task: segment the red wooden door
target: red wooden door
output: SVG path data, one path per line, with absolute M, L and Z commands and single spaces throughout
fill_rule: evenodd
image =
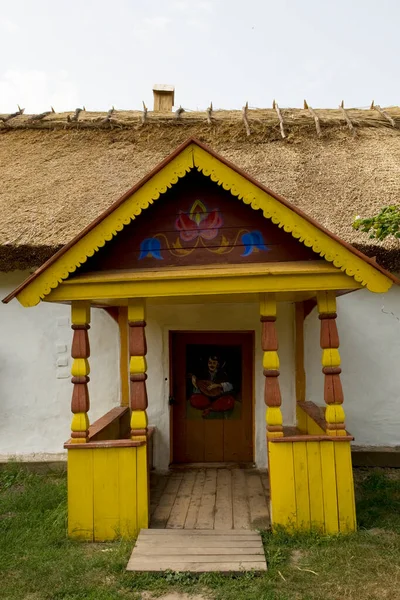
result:
M 210 462 L 253 462 L 253 368 L 254 340 L 252 332 L 172 332 L 171 337 L 171 365 L 172 383 L 171 387 L 172 401 L 172 442 L 173 454 L 172 459 L 174 463 Z

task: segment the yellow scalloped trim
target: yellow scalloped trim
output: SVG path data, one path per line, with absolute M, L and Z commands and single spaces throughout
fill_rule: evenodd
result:
M 23 290 L 18 294 L 17 298 L 23 306 L 33 306 L 37 304 L 90 257 L 115 236 L 144 210 L 155 201 L 193 168 L 193 144 L 185 149 L 122 204 L 118 207 L 91 231 L 79 241 Z
M 198 146 L 194 146 L 194 164 L 199 171 L 238 198 L 255 210 L 262 210 L 263 215 L 298 240 L 328 261 L 371 291 L 381 293 L 388 291 L 393 284 L 392 280 L 317 228 L 308 221 L 274 198 L 228 166 L 223 163 Z
M 195 144 L 190 144 L 184 150 L 115 210 L 19 293 L 17 297 L 23 306 L 33 306 L 37 304 L 90 257 L 147 208 L 194 167 L 255 210 L 262 210 L 263 215 L 324 258 L 373 292 L 386 292 L 391 286 L 393 282 L 386 276 L 322 232 L 316 227 L 226 165 Z

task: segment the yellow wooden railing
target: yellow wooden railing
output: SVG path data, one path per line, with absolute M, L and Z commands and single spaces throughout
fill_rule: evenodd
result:
M 89 438 L 87 443 L 75 444 L 68 441 L 64 446 L 68 451 L 68 532 L 70 537 L 88 541 L 105 541 L 123 537 L 131 538 L 136 536 L 141 528 L 147 528 L 149 516 L 148 466 L 152 460 L 145 451 L 145 456 L 151 460 L 143 460 L 143 452 L 137 452 L 145 446 L 150 447 L 146 440 L 138 441 L 130 440 L 130 412 L 128 407 L 116 407 L 94 423 L 89 429 Z M 148 437 L 152 436 L 153 430 L 149 430 Z
M 353 477 L 352 470 L 350 442 L 353 438 L 349 434 L 335 437 L 326 434 L 325 422 L 319 407 L 310 402 L 298 403 L 298 428 L 293 429 L 285 428 L 283 437 L 268 440 L 269 465 L 271 493 L 271 523 L 276 530 L 280 525 L 289 530 L 315 530 L 329 534 L 354 531 L 356 527 Z

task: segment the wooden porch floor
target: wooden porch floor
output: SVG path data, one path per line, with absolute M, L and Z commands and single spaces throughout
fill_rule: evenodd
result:
M 269 511 L 269 485 L 267 472 L 253 469 L 225 468 L 202 468 L 177 471 L 166 474 L 152 474 L 150 490 L 150 529 L 224 530 L 247 530 L 270 527 Z
M 128 571 L 157 572 L 168 570 L 194 572 L 212 572 L 237 573 L 253 570 L 261 572 L 267 569 L 261 536 L 254 529 L 269 527 L 269 489 L 267 472 L 252 469 L 226 468 L 210 468 L 186 469 L 165 474 L 152 473 L 150 487 L 150 528 L 141 530 L 127 567 Z

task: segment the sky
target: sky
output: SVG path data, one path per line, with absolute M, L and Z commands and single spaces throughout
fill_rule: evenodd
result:
M 18 103 L 28 113 L 44 112 L 52 107 L 58 112 L 85 106 L 87 110 L 141 109 L 143 100 L 151 110 L 153 104 L 152 89 L 154 83 L 174 84 L 175 88 L 175 104 L 189 110 L 203 110 L 212 102 L 214 108 L 239 109 L 248 101 L 250 107 L 270 107 L 275 98 L 281 107 L 302 107 L 304 97 L 312 107 L 337 107 L 343 99 L 346 107 L 368 107 L 373 100 L 382 106 L 400 105 L 400 36 L 399 32 L 400 4 L 397 0 L 254 0 L 106 0 L 20 0 L 14 2 L 0 0 L 0 113 L 15 111 Z

